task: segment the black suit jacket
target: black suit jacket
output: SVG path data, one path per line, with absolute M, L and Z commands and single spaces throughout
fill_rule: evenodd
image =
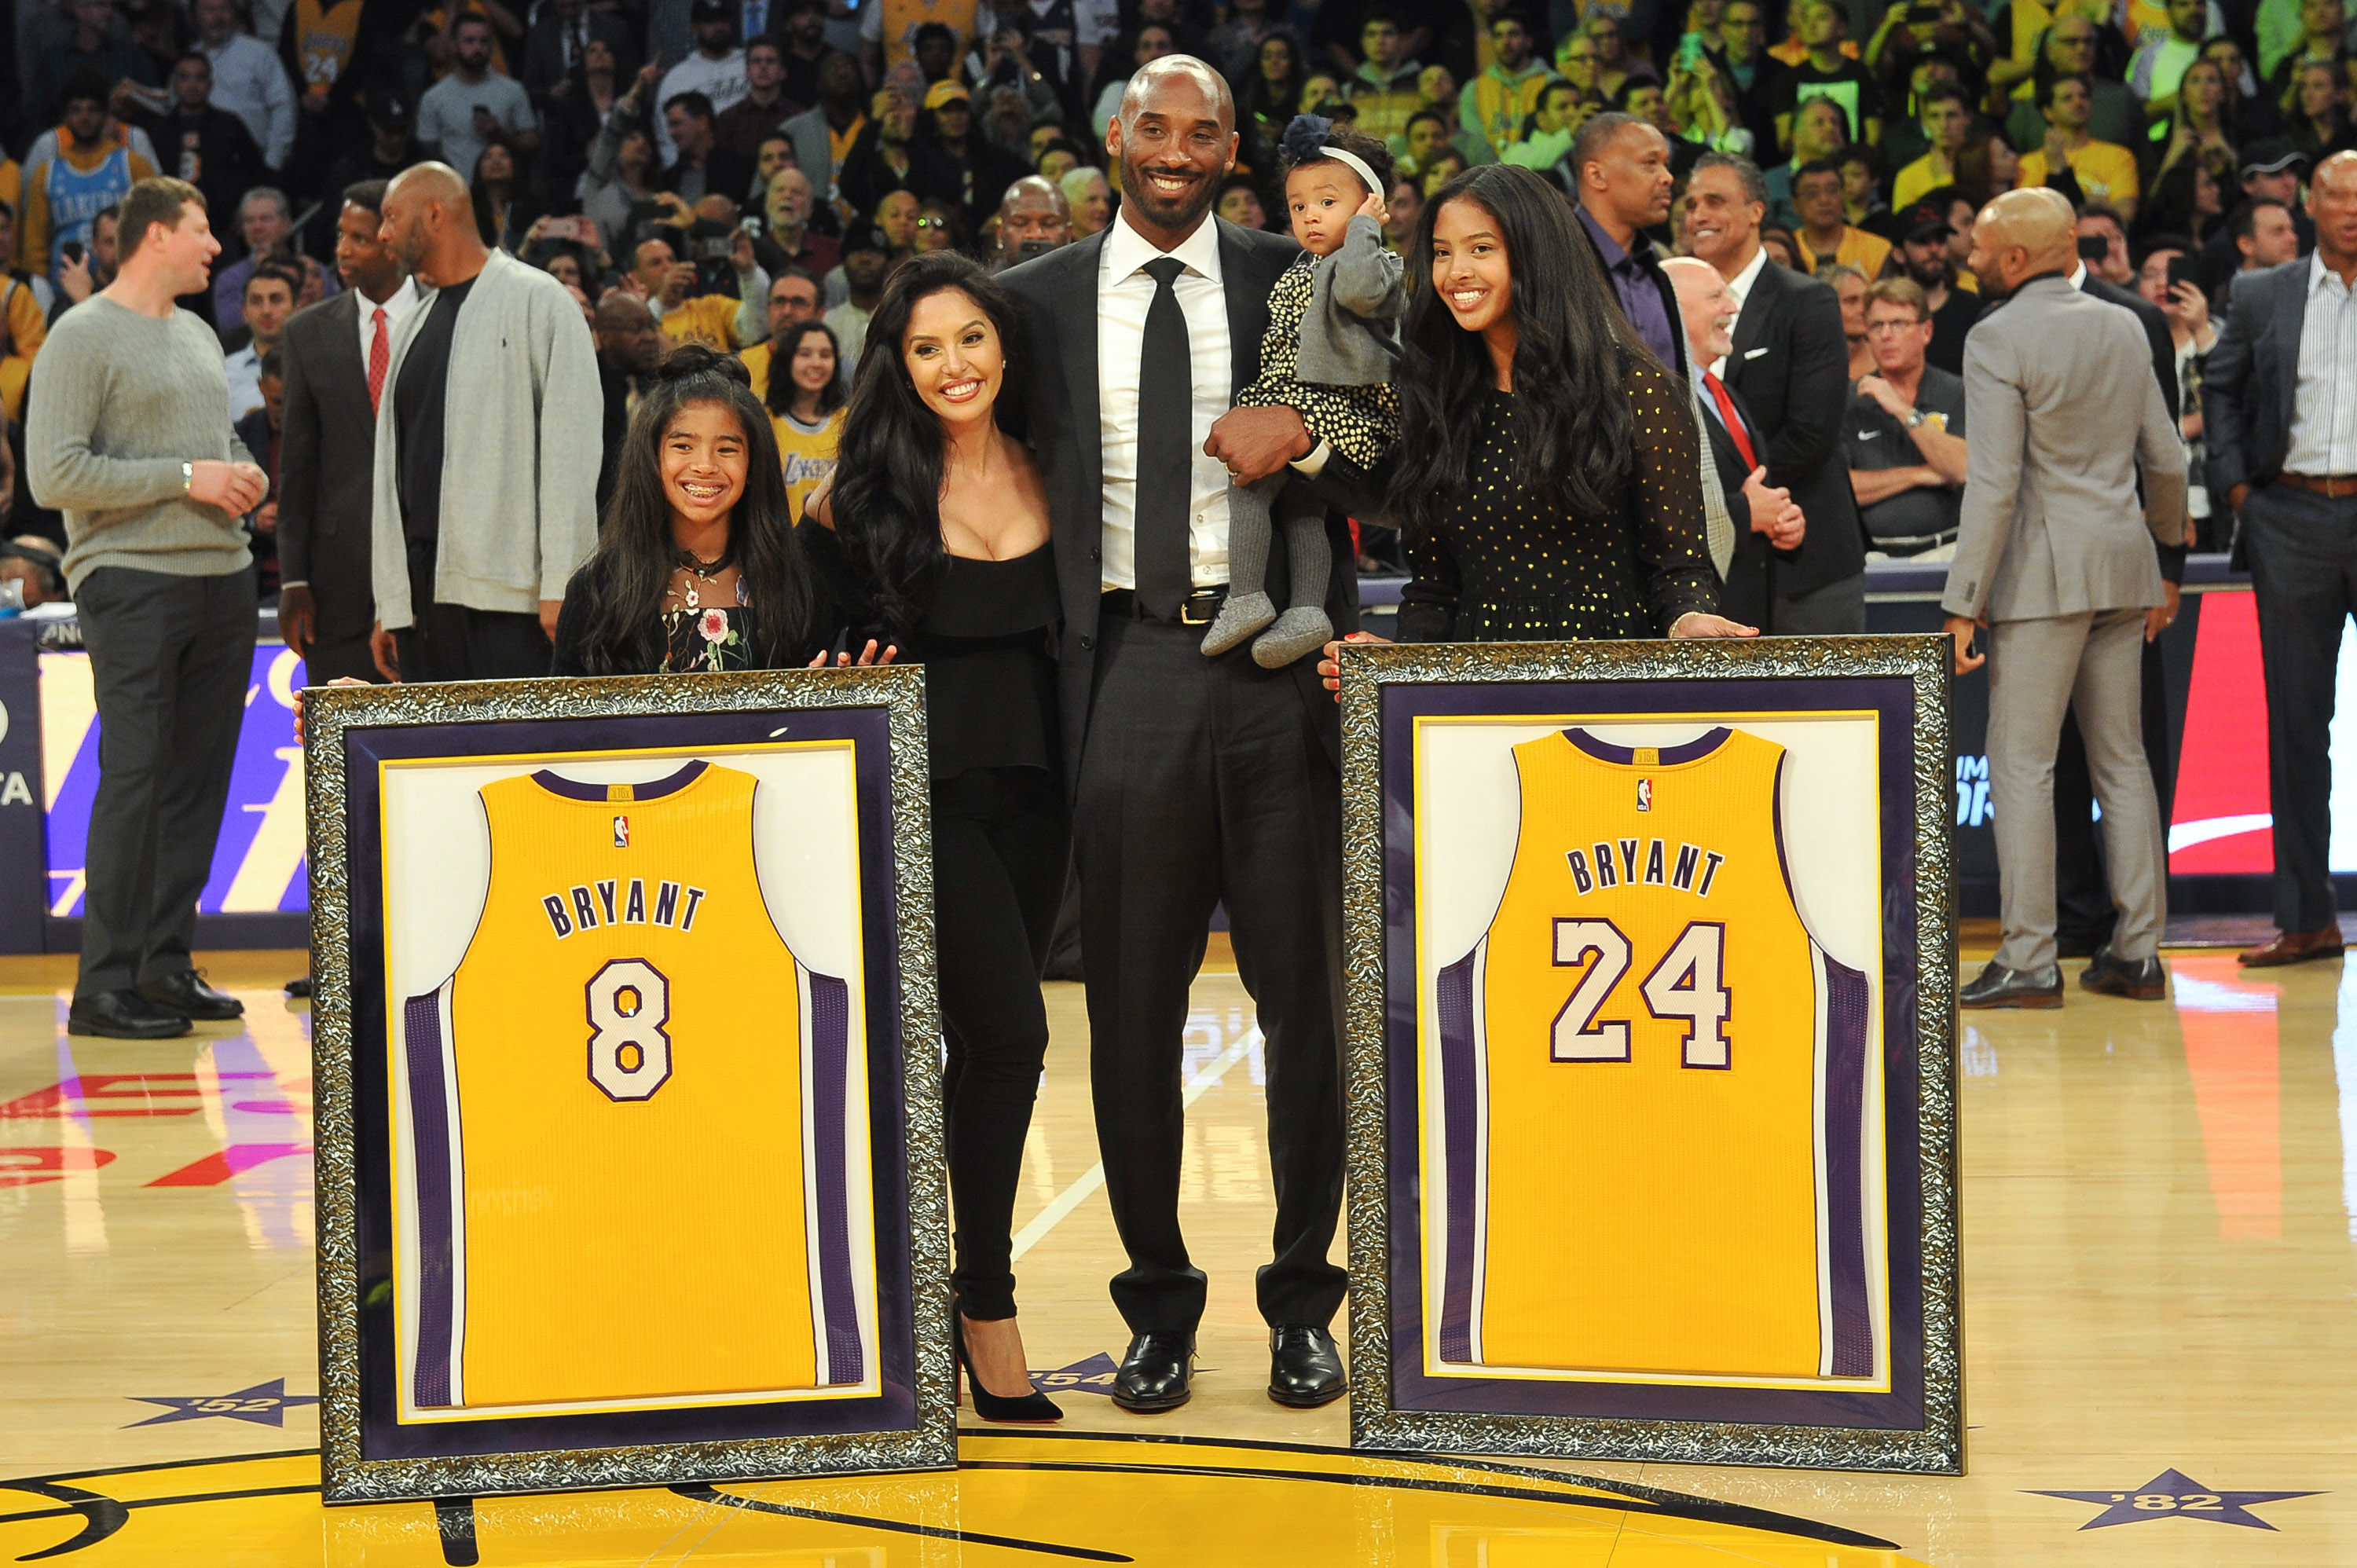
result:
M 1866 536 L 1839 443 L 1840 420 L 1848 402 L 1847 352 L 1837 296 L 1830 285 L 1769 262 L 1758 274 L 1737 323 L 1724 382 L 1741 397 L 1768 442 L 1762 455 L 1769 485 L 1788 489 L 1806 516 L 1806 533 L 1799 551 L 1780 559 L 1777 587 L 1785 596 L 1806 593 L 1864 573 Z
M 2172 424 L 2180 416 L 2181 392 L 2176 373 L 2176 351 L 2172 334 L 2165 313 L 2140 295 L 2110 284 L 2087 272 L 2082 279 L 2081 292 L 2132 311 L 2144 329 L 2152 355 L 2154 371 Z M 2171 583 L 2182 583 L 2187 546 L 2156 546 L 2164 577 Z
M 2281 473 L 2289 446 L 2311 263 L 2306 255 L 2293 262 L 2233 277 L 2231 311 L 2205 365 L 2201 382 L 2206 481 L 2212 496 L 2223 499 L 2236 485 L 2264 486 Z
M 1682 381 L 1691 378 L 1683 317 L 1673 282 L 1658 264 L 1658 252 L 1653 265 L 1642 269 L 1659 293 L 1667 317 L 1674 360 L 1667 368 Z M 1605 271 L 1604 259 L 1586 222 L 1578 221 L 1575 213 L 1575 225 L 1588 245 L 1590 254 L 1596 259 L 1599 274 Z M 1608 296 L 1617 307 L 1620 300 L 1608 273 L 1605 277 Z M 1558 177 L 1572 184 L 1567 159 L 1558 166 Z M 1638 238 L 1651 249 L 1651 238 L 1641 234 Z M 1574 195 L 1575 208 L 1579 204 Z
M 1009 270 L 996 280 L 1016 302 L 1021 318 L 1026 434 L 1042 471 L 1049 498 L 1064 618 L 1060 665 L 1060 706 L 1067 784 L 1076 784 L 1094 686 L 1102 583 L 1102 465 L 1098 335 L 1098 274 L 1103 232 Z M 1232 350 L 1232 395 L 1256 379 L 1270 288 L 1299 251 L 1290 239 L 1236 227 L 1216 217 Z M 1310 489 L 1330 506 L 1371 517 L 1381 504 L 1381 482 L 1336 452 Z M 1330 512 L 1327 522 L 1333 560 L 1325 605 L 1339 634 L 1355 629 L 1359 621 L 1355 561 L 1346 529 Z M 1340 761 L 1338 708 L 1317 677 L 1315 659 L 1302 659 L 1288 668 L 1331 756 Z M 1275 603 L 1287 603 L 1290 591 L 1285 551 L 1274 551 L 1265 590 Z
M 1772 560 L 1789 569 L 1798 552 L 1772 550 L 1765 535 L 1753 531 L 1742 489 L 1751 472 L 1712 405 L 1701 417 L 1735 532 L 1736 546 L 1730 566 L 1722 582 L 1719 614 L 1746 624 L 1764 627 L 1769 608 L 1769 563 Z M 1739 394 L 1729 389 L 1729 395 L 1756 455 L 1768 450 L 1764 434 Z M 1711 401 L 1706 388 L 1701 390 L 1706 405 Z
M 284 404 L 280 442 L 278 548 L 282 581 L 309 584 L 317 607 L 317 636 L 325 641 L 368 634 L 374 621 L 371 559 L 375 417 L 370 404 L 359 327 L 361 293 L 348 289 L 290 317 L 283 333 Z

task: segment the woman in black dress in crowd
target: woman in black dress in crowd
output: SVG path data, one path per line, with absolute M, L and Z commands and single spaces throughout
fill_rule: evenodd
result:
M 1685 392 L 1632 336 L 1562 193 L 1530 169 L 1485 165 L 1453 178 L 1424 211 L 1407 255 L 1414 280 L 1397 375 L 1403 418 L 1390 508 L 1401 521 L 1411 577 L 1397 617 L 1402 642 L 1756 636 L 1756 630 L 1717 615 L 1717 585 L 1704 539 L 1696 424 Z M 1331 647 L 1320 671 L 1338 688 Z
M 834 473 L 810 502 L 798 532 L 821 592 L 820 625 L 845 625 L 925 665 L 931 775 L 937 963 L 948 1053 L 945 1084 L 949 1173 L 956 1216 L 955 1333 L 976 1412 L 989 1421 L 1054 1421 L 1061 1410 L 1031 1389 L 1017 1326 L 1009 1232 L 1019 1165 L 1049 1036 L 1039 980 L 1063 885 L 1069 840 L 1058 764 L 1052 643 L 1060 617 L 1045 491 L 1029 452 L 998 423 L 1021 406 L 1014 309 L 971 259 L 942 252 L 917 256 L 896 270 L 871 320 Z
M 794 545 L 791 514 L 772 426 L 741 362 L 699 345 L 684 345 L 665 357 L 634 412 L 597 549 L 568 583 L 556 629 L 552 673 L 559 676 L 737 671 L 825 664 L 832 628 L 819 625 L 806 567 Z M 857 659 L 864 665 L 891 657 L 870 644 Z

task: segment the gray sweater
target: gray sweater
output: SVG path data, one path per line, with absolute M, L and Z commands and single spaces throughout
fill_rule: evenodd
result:
M 64 315 L 48 336 L 31 383 L 27 436 L 27 479 L 36 500 L 63 512 L 69 544 L 62 564 L 70 591 L 100 566 L 121 566 L 175 575 L 223 575 L 244 570 L 252 560 L 241 518 L 187 499 L 182 464 L 199 460 L 253 461 L 227 420 L 224 360 L 214 333 L 186 309 L 157 319 L 124 307 L 101 294 Z

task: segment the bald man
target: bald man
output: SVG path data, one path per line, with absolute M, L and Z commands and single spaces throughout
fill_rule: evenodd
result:
M 999 206 L 1000 231 L 995 271 L 1012 267 L 1071 242 L 1071 206 L 1057 185 L 1035 174 L 1017 180 L 1007 187 Z
M 371 573 L 378 615 L 374 656 L 387 677 L 421 682 L 547 675 L 555 616 L 568 579 L 594 547 L 603 408 L 589 328 L 579 307 L 555 278 L 482 244 L 464 183 L 448 166 L 427 162 L 396 176 L 384 195 L 380 237 L 429 294 L 400 328 L 378 413 L 374 468 Z
M 1183 1132 L 1179 1064 L 1189 992 L 1214 907 L 1223 903 L 1267 1043 L 1266 1103 L 1276 1207 L 1273 1260 L 1258 1272 L 1257 1304 L 1272 1332 L 1271 1398 L 1294 1408 L 1327 1404 L 1346 1388 L 1329 1324 L 1345 1294 L 1345 1273 L 1329 1261 L 1342 1191 L 1340 744 L 1336 705 L 1318 683 L 1315 658 L 1265 671 L 1243 647 L 1207 659 L 1200 645 L 1227 593 L 1229 488 L 1292 466 L 1334 502 L 1362 517 L 1380 510 L 1380 484 L 1310 440 L 1296 408 L 1230 408 L 1236 392 L 1256 377 L 1271 289 L 1298 251 L 1289 239 L 1240 229 L 1213 216 L 1218 188 L 1236 156 L 1234 109 L 1224 81 L 1200 59 L 1168 55 L 1132 76 L 1104 145 L 1122 171 L 1119 215 L 1105 230 L 1003 274 L 1020 312 L 1028 354 L 1030 428 L 1049 493 L 1065 623 L 1060 667 L 1063 748 L 1082 899 L 1096 1118 L 1111 1205 L 1130 1263 L 1111 1286 L 1132 1333 L 1111 1397 L 1131 1412 L 1169 1411 L 1189 1398 L 1194 1333 L 1206 1304 L 1206 1275 L 1192 1264 L 1177 1217 Z M 1333 564 L 1321 597 L 1339 629 L 1357 627 L 1354 558 L 1347 533 L 1329 517 Z M 1284 604 L 1291 591 L 1275 560 L 1266 593 Z
M 2156 953 L 2165 915 L 2166 871 L 2158 804 L 2142 746 L 2140 643 L 2160 627 L 2165 593 L 2153 546 L 2184 542 L 2186 461 L 2135 316 L 2072 287 L 2076 231 L 2070 203 L 2040 187 L 2001 194 L 1978 215 L 1971 264 L 1986 298 L 2002 298 L 1970 330 L 1964 354 L 1967 421 L 1973 432 L 1958 542 L 1943 599 L 1958 673 L 1990 667 L 1987 743 L 2001 884 L 2002 946 L 1984 972 L 1959 991 L 1962 1007 L 2057 1007 L 2063 999 L 2055 934 L 2053 773 L 2064 710 L 2074 708 L 2100 803 L 2116 928 L 2080 976 L 2085 989 L 2151 1001 L 2165 995 L 2167 977 Z M 1976 627 L 1986 627 L 1986 652 L 1972 650 Z

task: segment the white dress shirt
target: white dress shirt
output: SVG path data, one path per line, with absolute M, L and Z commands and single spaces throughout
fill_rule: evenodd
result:
M 2312 477 L 2357 475 L 2357 388 L 2347 384 L 2357 361 L 2357 300 L 2341 277 L 2324 265 L 2320 252 L 2311 253 L 2306 306 L 2298 356 L 2293 414 L 2284 469 Z
M 1143 336 L 1157 285 L 1143 266 L 1162 254 L 1117 215 L 1101 249 L 1098 281 L 1099 392 L 1103 478 L 1102 585 L 1107 590 L 1136 587 L 1135 534 L 1138 396 Z M 1198 587 L 1221 585 L 1228 582 L 1229 476 L 1221 463 L 1201 451 L 1213 423 L 1229 411 L 1232 397 L 1232 360 L 1216 223 L 1209 215 L 1171 254 L 1185 264 L 1172 289 L 1186 318 L 1193 376 L 1189 513 L 1191 579 Z
M 364 387 L 366 372 L 374 336 L 373 313 L 381 307 L 385 314 L 389 362 L 391 347 L 398 340 L 401 325 L 422 298 L 414 278 L 405 278 L 398 288 L 380 306 L 362 294 L 356 295 L 359 340 Z
M 1763 245 L 1760 246 L 1748 264 L 1732 278 L 1727 281 L 1727 289 L 1738 306 L 1738 315 L 1727 324 L 1731 341 L 1739 328 L 1742 309 L 1753 286 L 1769 259 Z M 1723 356 L 1708 367 L 1710 373 L 1725 381 L 1730 357 Z
M 238 33 L 217 48 L 207 46 L 202 49 L 211 62 L 214 82 L 209 100 L 210 106 L 232 113 L 246 124 L 266 164 L 274 171 L 284 167 L 296 139 L 297 111 L 296 93 L 284 66 L 272 48 L 248 34 Z
M 233 424 L 246 414 L 265 405 L 260 388 L 259 349 L 250 342 L 246 347 L 224 355 L 224 367 L 227 388 L 227 406 L 231 421 Z

